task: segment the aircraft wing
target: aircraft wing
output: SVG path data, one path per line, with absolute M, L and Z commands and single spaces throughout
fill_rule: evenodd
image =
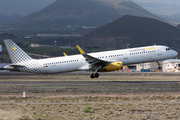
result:
M 85 58 L 86 61 L 92 66 L 102 66 L 107 64 L 111 62 L 109 61 L 105 61 L 94 57 L 87 54 L 77 45 L 76 46 L 80 52 Z

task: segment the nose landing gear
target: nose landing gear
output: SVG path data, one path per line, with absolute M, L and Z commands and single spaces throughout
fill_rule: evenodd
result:
M 97 73 L 92 73 L 90 77 L 90 78 L 95 79 L 93 78 L 98 78 L 99 77 L 99 73 L 95 72 Z

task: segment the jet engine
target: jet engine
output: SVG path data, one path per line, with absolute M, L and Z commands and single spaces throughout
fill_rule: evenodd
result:
M 100 71 L 103 72 L 107 72 L 112 71 L 119 70 L 123 69 L 123 64 L 120 60 L 119 62 L 114 62 L 110 63 L 103 67 L 102 68 Z

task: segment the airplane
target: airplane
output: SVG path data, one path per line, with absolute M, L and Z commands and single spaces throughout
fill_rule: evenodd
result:
M 77 55 L 71 55 L 67 56 L 50 58 L 42 59 L 33 59 L 11 40 L 7 39 L 8 40 L 4 40 L 8 53 L 12 62 L 12 64 L 5 66 L 4 69 L 13 70 L 19 70 L 23 72 L 36 73 L 43 74 L 60 73 L 76 71 L 93 71 L 89 78 L 96 78 L 100 77 L 98 72 L 107 72 L 119 70 L 123 69 L 123 65 L 134 64 L 149 62 L 157 62 L 163 60 L 169 59 L 177 56 L 179 54 L 174 50 L 173 50 L 166 46 L 158 45 L 141 47 L 124 49 L 107 51 L 102 52 L 90 53 L 85 53 L 77 44 L 76 46 L 81 54 Z

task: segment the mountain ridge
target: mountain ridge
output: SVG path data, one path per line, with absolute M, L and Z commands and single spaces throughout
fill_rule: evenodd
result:
M 108 23 L 123 16 L 124 15 L 128 14 L 136 16 L 141 16 L 159 19 L 161 19 L 136 4 L 130 0 L 112 0 L 111 2 L 107 0 L 58 0 L 53 3 L 45 8 L 39 11 L 29 15 L 11 24 L 16 29 L 29 30 L 27 29 L 36 30 L 47 30 L 56 28 L 57 30 L 68 29 L 67 26 L 79 26 L 75 28 L 78 28 L 84 26 L 96 26 L 98 27 Z
M 180 37 L 180 31 L 178 28 L 171 25 L 155 19 L 151 18 L 126 15 L 126 16 L 123 17 L 108 24 L 98 28 L 90 32 L 85 35 L 77 42 L 72 45 L 77 44 L 78 44 L 85 47 L 107 47 L 107 43 L 108 44 L 110 44 L 108 46 L 114 48 L 126 48 L 128 43 L 129 45 L 130 43 L 130 47 L 144 46 L 156 44 L 170 45 L 174 47 L 179 49 L 180 43 L 179 45 Z

